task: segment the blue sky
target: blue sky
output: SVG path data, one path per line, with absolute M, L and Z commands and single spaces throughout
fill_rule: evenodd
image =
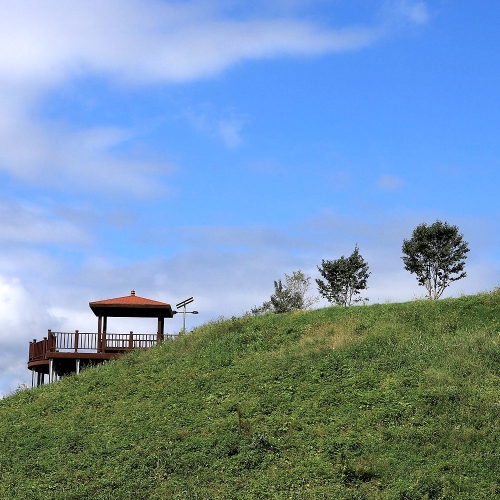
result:
M 0 47 L 0 392 L 7 393 L 31 378 L 26 366 L 29 339 L 42 338 L 47 329 L 94 331 L 97 325 L 87 302 L 126 295 L 134 288 L 138 295 L 173 303 L 193 295 L 200 316 L 187 319 L 192 325 L 222 316 L 239 315 L 270 297 L 274 281 L 299 268 L 315 279 L 319 262 L 350 254 L 357 243 L 372 272 L 366 295 L 374 302 L 411 300 L 425 293 L 402 267 L 401 246 L 417 224 L 439 219 L 459 226 L 471 248 L 466 268 L 469 277 L 449 287 L 446 297 L 492 289 L 500 280 L 497 193 L 499 182 L 500 89 L 499 32 L 500 5 L 494 1 L 471 2 L 395 0 L 351 1 L 290 0 L 262 1 L 202 0 L 198 1 L 138 0 L 61 1 L 1 1 Z M 114 320 L 109 329 L 153 332 L 155 323 Z M 174 333 L 183 326 L 177 317 L 166 328 Z

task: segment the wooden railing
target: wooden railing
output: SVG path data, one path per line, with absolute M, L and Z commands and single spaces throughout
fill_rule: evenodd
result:
M 54 339 L 54 351 L 71 351 L 75 352 L 90 351 L 99 351 L 100 349 L 99 335 L 96 333 L 85 333 L 77 331 L 73 332 L 51 332 Z
M 105 339 L 105 345 L 104 349 L 107 350 L 111 349 L 116 350 L 131 350 L 139 348 L 148 348 L 157 344 L 157 335 L 149 334 L 133 334 L 132 332 L 129 334 L 113 334 L 107 333 Z
M 46 359 L 46 353 L 56 349 L 53 349 L 53 343 L 54 339 L 52 338 L 50 339 L 44 336 L 43 340 L 39 341 L 34 340 L 30 342 L 29 349 L 29 361 L 36 361 Z
M 94 352 L 98 353 L 121 352 L 130 351 L 136 349 L 145 349 L 153 346 L 158 343 L 159 337 L 157 334 L 135 334 L 131 332 L 127 334 L 111 333 L 86 333 L 77 331 L 73 332 L 53 332 L 49 329 L 47 337 L 40 341 L 33 340 L 29 346 L 29 362 L 47 359 L 46 353 L 51 352 Z M 176 335 L 165 334 L 162 340 L 166 341 L 175 339 Z

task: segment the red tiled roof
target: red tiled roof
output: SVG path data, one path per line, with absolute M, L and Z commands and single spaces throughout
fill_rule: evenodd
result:
M 172 318 L 174 313 L 171 308 L 170 304 L 141 297 L 135 295 L 133 290 L 131 295 L 127 296 L 92 302 L 88 304 L 96 316 L 117 317 L 159 317 Z
M 102 300 L 100 301 L 90 302 L 91 306 L 150 306 L 168 306 L 169 304 L 145 298 L 134 295 L 127 296 L 109 299 Z

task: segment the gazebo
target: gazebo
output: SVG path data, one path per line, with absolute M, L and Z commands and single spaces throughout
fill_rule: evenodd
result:
M 89 306 L 98 319 L 97 333 L 67 332 L 54 332 L 48 329 L 48 336 L 40 341 L 34 340 L 30 342 L 28 367 L 32 372 L 32 385 L 37 386 L 44 383 L 45 374 L 49 375 L 49 383 L 61 376 L 71 373 L 79 373 L 81 367 L 86 365 L 102 363 L 138 348 L 147 348 L 165 340 L 172 340 L 175 335 L 164 335 L 164 318 L 172 318 L 175 313 L 169 304 L 137 296 L 133 289 L 130 295 L 122 297 L 90 302 Z M 107 332 L 107 321 L 109 317 L 144 318 L 157 318 L 158 325 L 156 334 L 112 333 Z
M 158 340 L 162 340 L 164 335 L 164 318 L 173 318 L 173 312 L 169 304 L 141 297 L 135 295 L 135 291 L 133 289 L 129 296 L 103 300 L 89 303 L 91 309 L 98 318 L 98 334 L 102 334 L 106 337 L 107 327 L 107 317 L 158 318 L 158 331 L 157 329 Z

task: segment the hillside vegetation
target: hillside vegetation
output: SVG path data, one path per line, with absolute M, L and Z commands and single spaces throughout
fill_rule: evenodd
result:
M 48 386 L 20 392 L 0 401 L 0 499 L 257 499 L 266 498 L 289 499 L 488 499 L 500 497 L 500 293 L 493 292 L 453 299 L 343 308 L 333 307 L 312 311 L 214 321 L 172 342 L 130 355 Z

